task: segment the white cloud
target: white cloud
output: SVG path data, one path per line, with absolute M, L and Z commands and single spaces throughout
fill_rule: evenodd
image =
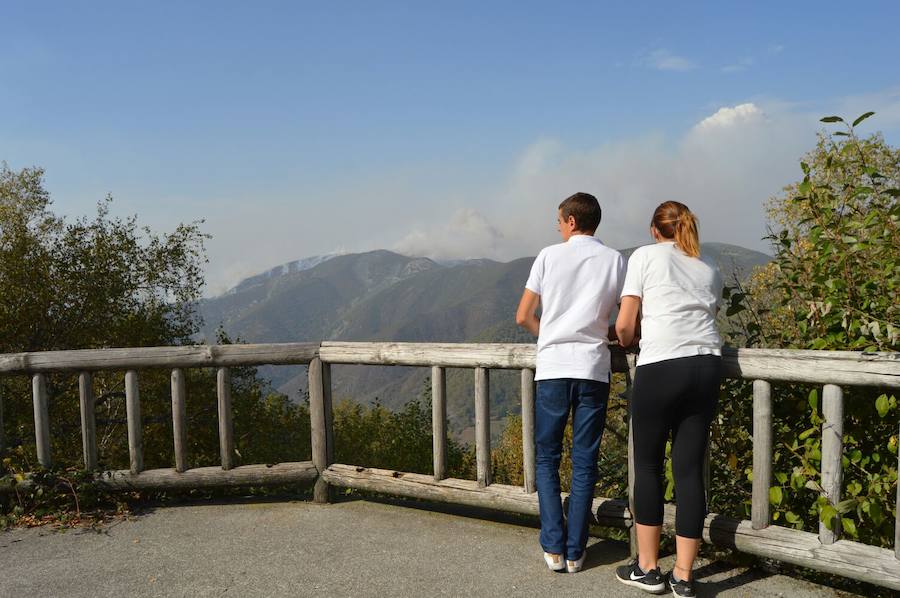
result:
M 555 221 L 558 202 L 578 190 L 595 194 L 601 202 L 604 217 L 597 235 L 612 247 L 622 248 L 649 243 L 648 223 L 654 207 L 669 198 L 685 202 L 699 215 L 701 238 L 768 251 L 763 204 L 786 184 L 800 179 L 799 159 L 815 145 L 815 132 L 828 128 L 817 120 L 827 114 L 838 114 L 850 120 L 870 109 L 877 114 L 860 126 L 862 135 L 881 128 L 891 138 L 900 132 L 900 86 L 878 92 L 833 99 L 818 103 L 789 103 L 770 99 L 716 106 L 695 119 L 695 124 L 676 137 L 648 131 L 617 141 L 599 141 L 588 148 L 575 148 L 562 139 L 539 138 L 521 148 L 516 159 L 503 169 L 476 179 L 463 172 L 439 168 L 424 174 L 421 169 L 389 171 L 379 178 L 336 182 L 334 187 L 310 200 L 260 204 L 254 197 L 237 198 L 232 202 L 216 201 L 216 209 L 209 214 L 206 229 L 213 233 L 207 277 L 210 292 L 222 291 L 239 279 L 293 259 L 334 251 L 339 246 L 350 252 L 387 248 L 408 254 L 450 259 L 481 257 L 506 260 L 535 255 L 540 248 L 559 241 Z
M 747 57 L 737 62 L 721 67 L 721 72 L 728 73 L 741 72 L 746 70 L 755 64 L 755 60 L 751 57 Z
M 435 230 L 425 230 L 417 228 L 394 245 L 393 250 L 406 255 L 447 259 L 468 259 L 495 256 L 498 252 L 500 243 L 504 236 L 475 208 L 461 208 L 454 213 L 446 227 L 440 227 Z
M 669 50 L 660 48 L 652 51 L 643 56 L 640 61 L 641 65 L 663 71 L 689 71 L 697 67 L 695 63 L 684 57 L 673 54 Z
M 758 122 L 764 119 L 764 115 L 760 108 L 753 103 L 746 103 L 731 107 L 725 107 L 721 108 L 711 116 L 705 118 L 697 124 L 698 128 L 714 129 L 719 128 L 732 127 L 744 123 Z
M 673 199 L 686 203 L 699 215 L 702 240 L 728 242 L 760 250 L 767 250 L 763 203 L 799 175 L 798 158 L 814 144 L 815 119 L 791 113 L 774 104 L 771 113 L 754 102 L 724 107 L 702 119 L 675 141 L 658 134 L 602 144 L 587 150 L 574 150 L 557 140 L 541 139 L 523 149 L 518 159 L 505 179 L 471 203 L 480 205 L 473 225 L 460 226 L 458 216 L 446 227 L 420 227 L 397 245 L 408 253 L 417 247 L 431 257 L 486 257 L 503 260 L 535 254 L 543 246 L 560 241 L 555 228 L 555 215 L 559 201 L 579 190 L 597 195 L 603 209 L 603 219 L 597 234 L 606 243 L 619 249 L 649 242 L 648 223 L 653 210 L 662 201 Z

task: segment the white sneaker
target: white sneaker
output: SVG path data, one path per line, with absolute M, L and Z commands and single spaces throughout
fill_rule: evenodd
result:
M 577 561 L 566 560 L 567 573 L 575 573 L 579 572 L 582 568 L 586 557 L 586 550 Z
M 566 565 L 565 561 L 561 555 L 543 552 L 545 562 L 551 571 L 562 571 L 566 569 Z

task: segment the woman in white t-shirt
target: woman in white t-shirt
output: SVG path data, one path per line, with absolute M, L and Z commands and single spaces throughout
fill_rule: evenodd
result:
M 655 593 L 665 589 L 665 581 L 657 565 L 660 532 L 663 519 L 663 494 L 662 479 L 665 448 L 671 429 L 673 469 L 676 495 L 676 562 L 668 580 L 675 596 L 694 596 L 690 573 L 700 545 L 706 511 L 703 466 L 710 425 L 715 413 L 721 378 L 721 340 L 715 321 L 723 284 L 717 268 L 700 258 L 696 218 L 684 204 L 671 201 L 661 204 L 652 215 L 651 234 L 657 243 L 636 249 L 629 259 L 616 328 L 620 343 L 627 347 L 640 335 L 640 347 L 630 407 L 634 444 L 635 478 L 633 515 L 637 530 L 639 557 L 632 563 L 617 570 L 617 578 L 624 583 Z

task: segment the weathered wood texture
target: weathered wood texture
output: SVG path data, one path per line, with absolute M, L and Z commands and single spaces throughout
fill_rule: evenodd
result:
M 535 430 L 535 391 L 534 370 L 526 368 L 521 371 L 522 419 L 523 467 L 524 487 L 526 492 L 531 493 L 536 491 L 535 483 L 536 467 Z
M 716 514 L 710 514 L 705 518 L 703 536 L 705 542 L 766 558 L 770 558 L 813 569 L 854 579 L 865 581 L 893 589 L 900 589 L 900 568 L 890 550 L 841 539 L 830 545 L 822 544 L 816 534 L 779 526 L 772 526 L 759 530 L 754 530 L 750 521 L 741 521 Z M 664 511 L 664 530 L 672 535 L 675 531 L 675 505 L 667 504 Z
M 3 396 L 4 395 L 0 394 L 0 452 L 4 451 L 6 447 L 5 435 L 4 418 L 4 413 Z
M 633 424 L 629 413 L 628 422 L 628 445 L 627 450 L 628 472 L 628 504 L 629 512 L 634 513 L 634 496 L 635 474 L 634 451 Z M 631 558 L 637 558 L 639 546 L 638 548 L 637 531 L 633 525 L 629 530 L 629 549 Z
M 498 484 L 482 487 L 476 481 L 451 478 L 435 481 L 432 476 L 341 464 L 332 464 L 322 473 L 327 481 L 336 486 L 413 498 L 472 506 L 537 516 L 539 512 L 537 493 L 525 493 L 521 487 Z M 603 498 L 595 498 L 592 507 L 593 522 L 605 526 L 622 528 L 630 525 L 630 517 L 625 501 Z M 564 500 L 568 494 L 563 494 Z
M 92 376 L 89 372 L 82 372 L 79 376 L 79 393 L 84 467 L 87 471 L 97 469 L 97 447 L 96 438 L 95 399 Z
M 217 390 L 218 424 L 221 466 L 223 470 L 233 469 L 234 460 L 233 417 L 231 399 L 231 378 L 230 369 L 222 367 L 217 370 Z
M 319 358 L 315 358 L 310 362 L 308 373 L 310 402 L 312 460 L 320 474 L 327 468 L 331 459 L 329 443 L 331 438 L 330 425 L 330 388 L 326 394 L 326 376 L 330 386 L 330 374 L 325 374 L 325 366 Z M 320 475 L 315 485 L 314 494 L 314 501 L 322 503 L 328 502 L 330 498 L 327 481 Z
M 52 465 L 50 446 L 50 436 L 47 389 L 46 377 L 42 374 L 35 374 L 32 379 L 33 403 L 33 407 L 35 428 L 36 450 L 38 461 L 43 467 L 48 468 Z
M 772 419 L 771 384 L 763 380 L 754 380 L 753 385 L 753 424 L 752 435 L 753 457 L 753 472 L 751 510 L 752 527 L 756 530 L 763 529 L 770 524 L 769 490 L 771 485 L 773 461 L 772 446 Z
M 843 394 L 840 387 L 833 385 L 825 385 L 822 398 L 822 408 L 823 420 L 821 451 L 821 469 L 823 494 L 833 506 L 840 502 L 842 479 L 842 447 L 843 425 Z M 840 538 L 839 515 L 832 520 L 832 529 L 828 529 L 824 522 L 820 522 L 819 535 L 820 541 L 824 544 L 830 544 Z
M 433 441 L 433 473 L 435 481 L 447 478 L 447 428 L 446 405 L 446 382 L 445 369 L 436 365 L 432 370 L 431 384 L 432 388 L 432 419 Z
M 112 488 L 208 487 L 218 485 L 273 484 L 316 479 L 315 500 L 328 501 L 330 483 L 361 489 L 533 514 L 537 513 L 537 495 L 518 488 L 490 484 L 489 368 L 523 370 L 523 408 L 528 403 L 526 372 L 534 368 L 535 346 L 524 344 L 327 343 L 131 348 L 0 355 L 0 374 L 32 374 L 38 460 L 44 465 L 50 466 L 50 440 L 45 373 L 58 371 L 83 373 L 100 370 L 126 370 L 126 402 L 131 470 L 98 474 L 100 482 Z M 226 471 L 214 467 L 180 472 L 168 469 L 143 472 L 140 407 L 136 369 L 154 368 L 217 367 L 309 363 L 313 457 L 310 463 L 239 467 Z M 722 351 L 726 377 L 754 379 L 754 478 L 752 520 L 741 522 L 714 515 L 708 517 L 704 534 L 707 540 L 754 554 L 900 589 L 900 517 L 894 552 L 837 539 L 837 534 L 822 528 L 820 535 L 769 525 L 768 487 L 771 483 L 771 388 L 767 382 L 778 381 L 823 384 L 823 487 L 833 504 L 840 499 L 841 469 L 842 395 L 839 384 L 900 388 L 900 353 L 879 353 L 747 349 Z M 330 363 L 476 368 L 476 481 L 454 480 L 334 464 Z M 597 498 L 597 522 L 633 528 L 624 502 Z M 634 376 L 634 357 L 613 348 L 613 370 Z M 173 422 L 177 422 L 176 395 L 182 396 L 180 407 L 183 421 L 183 377 L 179 392 L 173 371 Z M 185 469 L 183 424 L 180 450 L 176 424 L 176 468 Z M 633 444 L 629 433 L 629 495 L 633 494 Z M 666 527 L 674 525 L 674 506 L 666 506 Z M 529 487 L 527 447 L 523 447 L 527 491 Z M 438 475 L 438 432 L 436 428 L 435 471 Z M 523 416 L 523 439 L 528 437 L 527 416 Z M 89 422 L 83 419 L 86 448 Z
M 215 466 L 190 469 L 185 472 L 179 472 L 171 468 L 146 470 L 138 474 L 133 474 L 128 470 L 117 470 L 94 473 L 95 482 L 109 490 L 165 490 L 225 487 L 254 486 L 269 486 L 302 482 L 311 483 L 317 479 L 318 473 L 311 461 L 305 462 L 288 462 L 271 465 L 262 464 L 239 466 L 227 471 Z M 0 485 L 0 493 L 13 492 L 16 487 L 20 490 L 26 490 L 34 486 L 29 475 L 25 480 L 16 484 L 5 483 Z
M 332 382 L 332 372 L 330 364 L 322 363 L 322 377 L 323 385 L 322 389 L 326 430 L 326 464 L 329 465 L 334 462 L 334 434 Z
M 869 353 L 842 351 L 756 349 L 736 349 L 724 348 L 723 353 L 723 363 L 726 377 L 764 380 L 859 386 L 872 386 L 896 388 L 900 387 L 900 353 Z
M 170 468 L 150 470 L 135 475 L 126 470 L 114 472 L 106 472 L 97 479 L 102 484 L 110 488 L 127 489 L 183 489 L 257 485 L 261 486 L 268 485 L 293 484 L 299 482 L 313 482 L 317 476 L 317 471 L 311 462 L 287 462 L 271 465 L 260 464 L 240 466 L 227 470 L 215 466 L 191 469 L 181 473 Z
M 892 551 L 843 540 L 830 545 L 822 545 L 815 534 L 776 526 L 754 531 L 749 521 L 739 521 L 711 513 L 705 520 L 703 536 L 707 543 L 736 549 L 750 554 L 780 560 L 801 566 L 866 581 L 877 579 L 879 585 L 900 590 L 900 570 Z M 493 509 L 532 515 L 538 515 L 537 495 L 523 492 L 519 487 L 495 484 L 485 488 L 470 480 L 447 479 L 437 482 L 430 476 L 337 464 L 333 464 L 322 473 L 330 483 L 339 486 L 400 496 Z M 596 498 L 593 505 L 594 522 L 603 526 L 630 527 L 630 518 L 624 501 Z M 665 505 L 664 528 L 674 534 L 675 505 Z
M 482 486 L 488 486 L 492 483 L 491 457 L 490 408 L 489 369 L 479 367 L 475 369 L 475 428 L 476 450 L 476 475 L 478 483 Z
M 94 349 L 8 354 L 0 355 L 0 373 L 27 373 L 69 371 L 76 372 L 85 371 L 163 368 L 216 367 L 272 364 L 277 365 L 306 364 L 317 354 L 319 343 L 278 343 L 274 344 L 219 345 Z
M 186 390 L 183 370 L 175 368 L 171 374 L 171 393 L 173 428 L 173 440 L 174 448 L 175 470 L 180 473 L 187 470 L 187 456 L 186 451 L 187 445 L 186 422 Z
M 850 385 L 900 387 L 900 353 L 877 353 L 759 349 L 726 349 L 722 350 L 726 376 L 736 378 Z M 380 343 L 358 342 L 323 342 L 320 351 L 321 360 L 332 363 L 388 365 L 463 367 L 483 367 L 497 369 L 522 369 L 535 367 L 535 346 L 528 344 L 476 343 Z M 613 371 L 622 372 L 628 368 L 625 358 L 618 348 L 613 348 Z
M 273 364 L 278 365 L 305 364 L 318 355 L 326 363 L 461 367 L 482 367 L 498 369 L 535 368 L 535 346 L 531 344 L 487 343 L 408 343 L 324 342 L 320 343 L 284 343 L 241 345 L 210 345 L 76 350 L 10 354 L 0 355 L 0 374 L 163 368 L 214 367 Z M 759 349 L 726 349 L 722 350 L 726 376 L 767 380 L 900 388 L 900 353 L 877 353 Z M 612 347 L 613 371 L 622 372 L 628 368 L 624 355 L 618 347 Z
M 626 357 L 627 368 L 626 369 L 626 396 L 629 402 L 628 411 L 627 463 L 628 489 L 628 501 L 629 513 L 634 513 L 634 495 L 635 473 L 633 430 L 630 405 L 633 394 L 633 389 L 636 372 L 636 354 L 628 354 Z M 638 554 L 638 545 L 635 525 L 629 528 L 629 550 L 632 558 L 637 558 Z
M 365 342 L 323 342 L 319 354 L 322 360 L 329 363 L 384 365 L 460 367 L 479 367 L 499 369 L 519 369 L 534 366 L 536 347 L 530 344 L 472 343 L 407 343 L 381 342 L 377 343 Z
M 125 377 L 126 403 L 126 410 L 130 465 L 130 470 L 132 474 L 140 473 L 143 469 L 142 422 L 141 417 L 138 378 L 138 373 L 134 370 L 127 370 Z

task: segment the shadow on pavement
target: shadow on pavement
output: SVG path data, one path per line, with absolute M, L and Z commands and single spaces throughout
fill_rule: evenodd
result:
M 769 577 L 773 574 L 754 568 L 749 568 L 732 565 L 726 562 L 717 561 L 709 563 L 698 568 L 694 572 L 694 577 L 696 581 L 695 588 L 698 596 L 716 596 L 723 592 L 735 589 L 754 581 Z M 743 568 L 745 570 L 735 576 L 731 574 L 734 570 Z M 709 580 L 713 577 L 721 577 L 721 579 Z

